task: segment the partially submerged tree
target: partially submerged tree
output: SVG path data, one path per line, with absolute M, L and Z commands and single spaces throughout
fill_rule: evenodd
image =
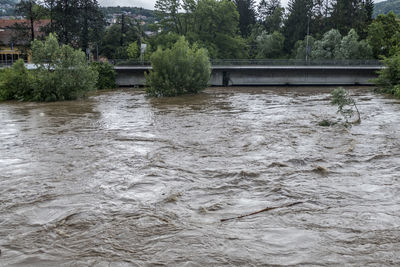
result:
M 331 92 L 331 105 L 335 105 L 339 108 L 337 112 L 341 114 L 345 120 L 346 125 L 358 123 L 362 122 L 361 121 L 361 119 L 359 111 L 355 101 L 350 95 L 350 94 L 347 90 L 342 87 L 340 87 L 335 89 L 335 90 Z M 357 119 L 351 122 L 349 121 L 353 116 L 355 112 L 357 115 Z
M 182 36 L 175 45 L 170 49 L 164 49 L 158 48 L 158 50 L 152 54 L 151 59 L 152 69 L 148 75 L 146 73 L 147 87 L 146 91 L 148 95 L 157 97 L 164 96 L 175 96 L 187 93 L 197 93 L 207 87 L 211 73 L 211 65 L 206 50 L 196 46 L 190 47 L 189 44 Z

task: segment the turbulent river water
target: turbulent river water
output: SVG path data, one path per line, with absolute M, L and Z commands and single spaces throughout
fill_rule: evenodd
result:
M 126 89 L 99 93 L 81 101 L 50 103 L 0 103 L 0 266 L 207 266 L 224 265 L 247 266 L 274 265 L 345 265 L 365 266 L 400 265 L 400 101 L 374 94 L 367 88 L 350 88 L 359 106 L 362 122 L 348 129 L 338 125 L 327 127 L 317 126 L 320 120 L 337 118 L 336 108 L 329 105 L 329 93 L 333 88 L 259 88 L 210 88 L 200 95 L 163 99 L 149 99 L 141 92 Z M 245 217 L 224 221 L 220 220 L 256 212 L 268 207 L 278 208 Z

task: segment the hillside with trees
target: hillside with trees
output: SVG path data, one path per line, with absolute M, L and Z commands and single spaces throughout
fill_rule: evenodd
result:
M 16 0 L 0 0 L 0 16 L 12 16 L 14 15 L 14 11 L 16 4 L 20 1 Z
M 380 3 L 375 3 L 374 14 L 373 12 L 374 17 L 376 17 L 380 14 L 386 14 L 392 11 L 397 15 L 400 15 L 400 0 L 387 0 L 389 1 L 378 2 Z

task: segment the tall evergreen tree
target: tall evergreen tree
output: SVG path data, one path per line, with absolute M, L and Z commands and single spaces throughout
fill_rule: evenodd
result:
M 35 29 L 34 25 L 36 21 L 37 21 L 44 15 L 43 13 L 43 9 L 38 4 L 35 0 L 23 0 L 17 4 L 16 7 L 15 12 L 17 15 L 21 15 L 25 17 L 29 22 L 29 24 L 24 23 L 18 25 L 14 25 L 16 29 L 20 31 L 20 36 L 24 35 L 28 35 L 31 42 L 35 39 Z
M 256 15 L 255 4 L 254 0 L 234 0 L 235 5 L 236 3 L 237 10 L 239 14 L 239 26 L 242 37 L 246 37 L 250 34 L 251 30 L 251 25 L 254 25 L 256 21 Z
M 283 19 L 284 12 L 284 8 L 281 7 L 281 1 L 279 0 L 261 0 L 258 7 L 258 17 L 261 22 L 264 26 L 267 32 L 271 34 L 272 33 L 276 31 L 280 31 Z
M 356 29 L 359 33 L 363 31 L 366 27 L 366 18 L 363 0 L 337 0 L 333 5 L 333 9 L 331 15 L 332 21 L 332 25 L 334 28 L 339 30 L 342 35 L 347 34 L 351 28 Z
M 311 20 L 312 11 L 313 5 L 313 0 L 291 0 L 288 5 L 288 16 L 285 22 L 284 27 L 284 31 L 285 43 L 284 47 L 287 53 L 290 53 L 293 48 L 295 44 L 298 40 L 303 40 L 307 34 Z

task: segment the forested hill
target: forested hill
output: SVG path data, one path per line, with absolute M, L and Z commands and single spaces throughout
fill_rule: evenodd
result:
M 395 14 L 400 15 L 400 0 L 388 0 L 383 2 L 375 3 L 373 17 L 375 17 L 379 14 L 386 14 L 390 12 L 391 11 L 393 11 Z
M 15 5 L 20 1 L 16 0 L 0 0 L 0 16 L 9 16 L 14 14 L 14 11 Z
M 148 17 L 154 17 L 154 11 L 138 7 L 123 7 L 118 6 L 114 7 L 101 7 L 101 10 L 105 13 L 106 17 L 108 15 L 117 14 L 128 13 L 145 16 Z

